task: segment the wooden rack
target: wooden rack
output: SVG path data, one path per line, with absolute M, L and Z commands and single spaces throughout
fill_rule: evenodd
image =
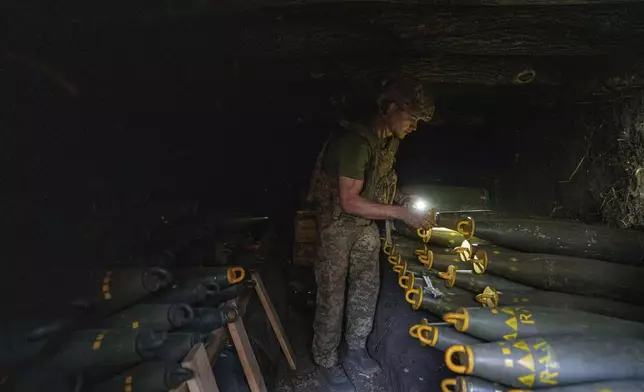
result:
M 251 277 L 255 289 L 245 291 L 238 297 L 227 302 L 226 306 L 238 308 L 239 318 L 234 322 L 212 332 L 213 338 L 208 347 L 201 344 L 194 346 L 182 363 L 183 367 L 191 369 L 195 374 L 194 378 L 171 392 L 220 392 L 218 387 L 212 369 L 225 342 L 230 339 L 233 343 L 239 356 L 242 367 L 251 392 L 268 392 L 258 363 L 253 351 L 245 328 L 242 319 L 254 290 L 256 292 L 289 365 L 292 371 L 296 370 L 295 356 L 273 304 L 268 294 L 261 278 L 257 272 L 252 272 Z

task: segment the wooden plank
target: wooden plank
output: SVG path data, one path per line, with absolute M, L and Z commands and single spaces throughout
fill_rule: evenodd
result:
M 206 349 L 208 359 L 212 366 L 217 361 L 217 357 L 223 346 L 226 341 L 228 340 L 229 336 L 227 328 L 222 327 L 212 332 L 212 340 Z
M 224 344 L 230 337 L 227 328 L 223 327 L 212 332 L 213 339 L 206 349 L 207 354 L 211 365 L 215 364 L 219 353 L 221 350 Z M 224 307 L 237 307 L 240 319 L 245 314 L 246 308 L 252 294 L 253 290 L 246 290 L 236 299 L 230 300 L 225 303 Z
M 255 289 L 262 305 L 266 313 L 273 330 L 275 333 L 284 354 L 291 369 L 291 370 L 296 371 L 296 365 L 294 352 L 286 335 L 282 324 L 260 276 L 256 271 L 251 276 L 252 281 L 255 283 Z
M 182 363 L 183 367 L 192 370 L 195 374 L 194 378 L 186 382 L 189 392 L 219 392 L 205 348 L 203 344 L 199 343 L 192 348 Z
M 245 328 L 242 320 L 240 317 L 238 320 L 228 325 L 229 332 L 236 348 L 251 392 L 268 392 L 256 358 L 253 351 Z

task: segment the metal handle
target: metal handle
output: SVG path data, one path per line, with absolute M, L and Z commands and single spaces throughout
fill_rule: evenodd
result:
M 454 266 L 450 265 L 447 270 L 446 272 L 439 272 L 438 275 L 441 278 L 445 280 L 445 286 L 450 288 L 454 286 L 456 278 L 456 270 Z
M 487 286 L 483 291 L 483 292 L 475 296 L 476 301 L 480 303 L 485 307 L 493 308 L 498 306 L 499 296 L 501 293 L 495 289 L 489 286 Z
M 414 252 L 414 254 L 418 256 L 425 255 L 426 255 L 429 250 L 426 244 L 423 244 L 424 248 L 425 249 L 416 249 Z
M 473 269 L 475 274 L 481 275 L 485 273 L 489 265 L 489 262 L 487 254 L 483 249 L 478 249 L 473 257 L 471 261 L 472 261 Z
M 457 389 L 455 389 L 456 385 L 456 379 L 452 378 L 448 378 L 441 381 L 441 388 L 442 392 L 453 392 Z
M 467 240 L 471 239 L 473 237 L 475 230 L 475 221 L 473 218 L 469 217 L 465 220 L 464 220 L 457 222 L 456 228 L 459 233 Z
M 397 255 L 390 255 L 388 258 L 388 262 L 393 265 L 397 265 L 400 264 L 401 260 L 401 255 L 399 254 L 395 254 Z
M 455 345 L 448 348 L 445 353 L 445 362 L 448 368 L 452 371 L 456 373 L 463 374 L 469 374 L 473 371 L 474 365 L 474 360 L 472 351 L 469 346 L 461 345 Z M 454 361 L 454 354 L 465 354 L 463 355 L 459 355 L 459 362 L 463 362 L 463 365 L 457 365 Z
M 400 287 L 404 289 L 408 289 L 409 287 L 409 277 L 405 275 L 403 275 L 398 278 L 398 283 Z
M 383 252 L 388 256 L 392 255 L 395 248 L 395 245 L 391 244 L 392 243 L 385 242 L 383 245 Z
M 465 308 L 461 308 L 455 313 L 447 313 L 443 316 L 443 320 L 453 325 L 455 329 L 460 332 L 464 332 L 468 330 L 469 326 L 470 319 L 469 318 L 469 314 Z
M 405 293 L 405 299 L 408 303 L 412 305 L 413 309 L 419 309 L 421 304 L 422 304 L 423 292 L 422 288 L 412 283 Z
M 427 269 L 431 269 L 433 265 L 434 260 L 434 256 L 432 251 L 430 250 L 429 249 L 425 255 L 419 255 L 418 258 L 419 262 L 427 267 Z
M 226 273 L 227 279 L 229 284 L 235 284 L 241 282 L 245 277 L 246 273 L 244 268 L 242 267 L 232 267 L 228 269 Z
M 424 228 L 418 228 L 416 232 L 418 236 L 422 239 L 425 244 L 429 242 L 430 238 L 431 238 L 432 230 L 431 228 L 426 229 Z

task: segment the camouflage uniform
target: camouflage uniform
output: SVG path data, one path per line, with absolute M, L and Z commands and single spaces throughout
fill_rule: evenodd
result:
M 337 350 L 342 336 L 343 318 L 345 323 L 345 339 L 350 349 L 364 348 L 372 328 L 379 287 L 379 259 L 380 237 L 376 224 L 369 220 L 344 213 L 339 204 L 338 179 L 330 176 L 325 172 L 322 162 L 327 147 L 326 143 L 320 155 L 312 181 L 310 198 L 318 203 L 319 248 L 315 271 L 318 288 L 316 314 L 314 323 L 313 358 L 319 366 L 330 367 L 338 363 Z M 343 123 L 346 132 L 356 132 L 364 138 L 372 153 L 365 179 L 362 196 L 381 203 L 392 203 L 397 178 L 393 168 L 399 140 L 392 138 L 385 141 L 379 139 L 374 129 L 358 124 Z M 346 319 L 344 313 L 346 297 Z

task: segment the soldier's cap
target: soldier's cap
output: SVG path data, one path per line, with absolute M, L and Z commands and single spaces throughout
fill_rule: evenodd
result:
M 435 101 L 432 95 L 425 93 L 422 83 L 416 79 L 408 78 L 389 80 L 385 85 L 383 93 L 379 96 L 378 103 L 380 106 L 384 103 L 389 102 L 394 102 L 403 110 L 420 120 L 426 121 L 430 121 L 434 114 L 435 106 Z

